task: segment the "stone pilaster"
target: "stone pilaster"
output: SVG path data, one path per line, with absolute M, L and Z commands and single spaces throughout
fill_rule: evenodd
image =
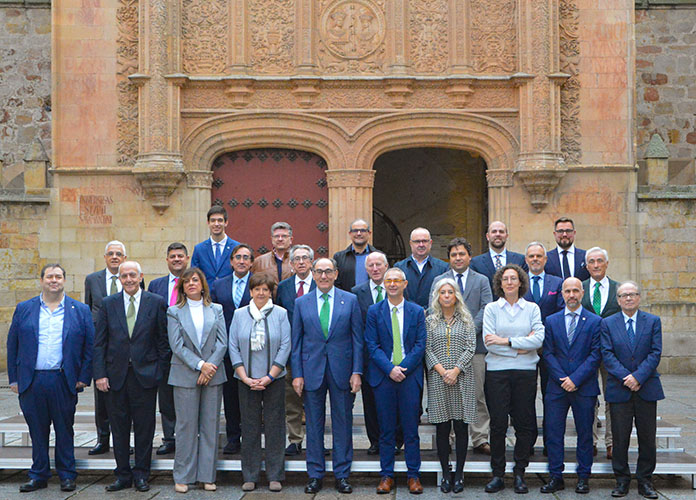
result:
M 354 219 L 363 218 L 372 226 L 372 201 L 375 171 L 371 170 L 347 169 L 334 169 L 326 171 L 328 189 L 329 193 L 329 254 L 331 255 L 342 248 L 348 226 Z

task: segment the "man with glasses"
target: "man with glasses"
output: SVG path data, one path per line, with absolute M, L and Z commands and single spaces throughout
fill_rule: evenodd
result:
M 191 260 L 191 268 L 196 267 L 202 270 L 210 287 L 215 280 L 228 276 L 232 273 L 229 257 L 235 246 L 240 243 L 228 237 L 225 232 L 228 224 L 228 216 L 225 208 L 219 205 L 215 205 L 207 212 L 207 222 L 210 233 L 210 237 L 195 246 Z
M 561 217 L 555 221 L 554 228 L 554 237 L 557 244 L 557 247 L 549 251 L 547 255 L 548 259 L 545 268 L 546 273 L 565 279 L 572 276 L 584 281 L 590 277 L 586 267 L 585 258 L 585 250 L 580 249 L 575 247 L 574 242 L 576 233 L 573 220 L 566 217 Z
M 289 250 L 292 244 L 293 238 L 292 227 L 286 222 L 276 222 L 271 226 L 272 250 L 260 256 L 255 260 L 251 270 L 254 273 L 261 273 L 266 274 L 272 278 L 276 285 L 281 281 L 292 276 L 292 270 L 289 255 Z
M 403 271 L 408 282 L 406 293 L 409 299 L 425 309 L 429 307 L 429 295 L 434 278 L 448 271 L 448 265 L 443 261 L 430 255 L 432 247 L 432 241 L 430 233 L 427 228 L 417 227 L 411 233 L 410 238 L 411 256 L 396 263 L 395 266 Z
M 349 291 L 355 286 L 368 281 L 368 274 L 366 270 L 365 263 L 368 255 L 376 249 L 368 243 L 371 232 L 369 225 L 364 219 L 357 219 L 351 223 L 348 233 L 352 243 L 345 249 L 334 254 L 333 258 L 337 263 L 339 272 L 339 276 L 336 281 L 335 286 L 345 291 Z
M 646 498 L 658 498 L 651 481 L 656 462 L 656 437 L 657 401 L 665 398 L 657 369 L 661 359 L 662 345 L 661 321 L 659 317 L 639 310 L 641 296 L 638 284 L 632 281 L 625 281 L 618 287 L 617 296 L 621 311 L 601 321 L 601 345 L 603 361 L 608 373 L 605 398 L 610 405 L 613 440 L 613 452 L 612 465 L 616 479 L 616 486 L 612 493 L 612 497 L 622 497 L 628 494 L 631 475 L 628 463 L 628 452 L 633 424 L 636 429 L 638 441 L 638 458 L 636 470 L 639 494 Z
M 297 299 L 293 315 L 291 360 L 293 375 L 293 386 L 298 395 L 304 394 L 307 440 L 307 470 L 309 479 L 304 492 L 312 495 L 320 491 L 325 470 L 324 439 L 326 394 L 328 390 L 331 406 L 331 423 L 333 438 L 333 470 L 336 490 L 340 493 L 352 493 L 352 487 L 348 481 L 353 455 L 352 432 L 352 407 L 355 395 L 360 390 L 363 367 L 363 327 L 357 298 L 351 293 L 338 289 L 334 286 L 338 273 L 335 260 L 321 257 L 315 261 L 312 268 L 316 289 Z
M 523 255 L 506 249 L 506 245 L 509 235 L 506 225 L 500 221 L 494 221 L 489 225 L 486 233 L 486 237 L 489 246 L 489 250 L 482 254 L 472 258 L 470 268 L 476 272 L 482 274 L 488 278 L 494 301 L 499 298 L 495 293 L 493 285 L 493 277 L 497 270 L 509 264 L 515 264 L 520 266 L 523 270 L 529 271 Z

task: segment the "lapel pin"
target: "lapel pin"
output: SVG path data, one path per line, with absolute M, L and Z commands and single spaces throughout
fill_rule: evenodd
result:
M 342 299 L 341 302 L 342 306 L 344 303 L 344 302 Z

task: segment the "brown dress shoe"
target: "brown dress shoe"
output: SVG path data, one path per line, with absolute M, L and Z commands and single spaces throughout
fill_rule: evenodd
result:
M 420 494 L 423 492 L 423 488 L 420 482 L 419 478 L 409 478 L 407 482 L 408 487 L 411 494 Z
M 613 457 L 613 447 L 612 445 L 608 445 L 606 449 L 606 458 L 608 459 L 612 459 Z
M 385 476 L 381 478 L 381 480 L 376 491 L 379 494 L 389 494 L 394 486 L 394 479 L 391 477 Z
M 491 455 L 491 451 L 490 444 L 487 442 L 473 448 L 474 453 L 479 453 L 490 456 Z

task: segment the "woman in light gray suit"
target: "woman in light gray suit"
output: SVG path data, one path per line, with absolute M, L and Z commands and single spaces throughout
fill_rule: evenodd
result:
M 168 383 L 173 386 L 174 401 L 177 418 L 175 431 L 176 447 L 173 475 L 177 492 L 186 493 L 190 484 L 201 482 L 205 490 L 213 491 L 217 488 L 215 484 L 220 412 L 222 396 L 222 385 L 227 379 L 222 361 L 227 348 L 227 341 L 222 306 L 211 302 L 209 289 L 203 272 L 197 268 L 190 268 L 183 273 L 176 286 L 177 302 L 168 309 L 168 336 L 173 355 Z
M 235 372 L 234 377 L 238 378 L 242 436 L 241 457 L 244 482 L 241 488 L 245 491 L 253 490 L 259 480 L 262 456 L 261 443 L 261 424 L 265 428 L 265 456 L 266 472 L 270 491 L 280 491 L 284 477 L 285 421 L 285 366 L 291 350 L 290 324 L 285 309 L 272 303 L 271 299 L 275 283 L 268 275 L 260 273 L 250 276 L 249 287 L 252 300 L 248 305 L 235 311 L 229 330 L 229 356 Z

